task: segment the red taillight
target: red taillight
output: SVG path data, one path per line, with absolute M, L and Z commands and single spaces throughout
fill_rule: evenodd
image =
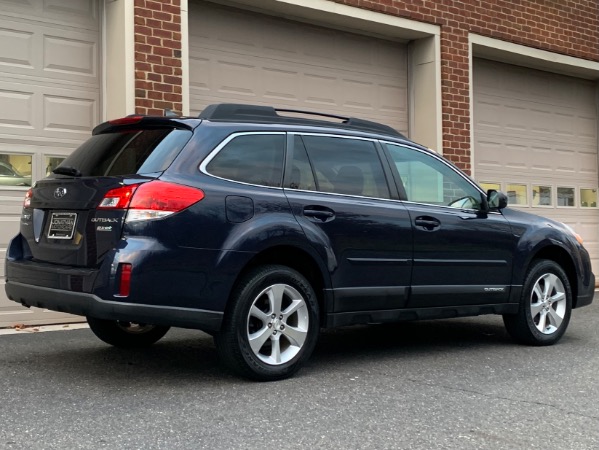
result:
M 125 297 L 129 296 L 130 292 L 130 288 L 132 268 L 132 264 L 126 263 L 119 264 L 120 268 L 119 296 Z
M 29 208 L 31 203 L 32 193 L 32 188 L 30 188 L 27 192 L 24 199 L 23 203 L 23 207 L 25 208 Z
M 149 182 L 119 187 L 111 190 L 106 194 L 97 209 L 129 209 L 126 221 L 129 222 L 161 218 L 182 210 L 203 199 L 205 194 L 200 189 L 156 180 Z
M 138 184 L 133 184 L 116 188 L 111 190 L 106 194 L 97 209 L 126 209 L 129 205 L 132 196 L 135 191 L 140 185 Z
M 130 209 L 177 212 L 188 207 L 204 198 L 204 193 L 199 189 L 181 185 L 160 181 L 152 181 L 139 186 L 130 204 Z
M 145 116 L 137 115 L 132 115 L 130 116 L 129 116 L 117 119 L 110 120 L 107 122 L 113 125 L 127 125 L 139 123 L 144 117 Z

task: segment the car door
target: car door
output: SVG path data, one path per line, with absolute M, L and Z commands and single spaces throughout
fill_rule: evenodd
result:
M 385 143 L 384 147 L 392 164 L 400 192 L 405 199 L 405 205 L 409 213 L 413 230 L 414 248 L 411 297 L 408 306 L 412 308 L 503 303 L 509 298 L 513 257 L 516 241 L 508 222 L 499 211 L 485 212 L 482 206 L 484 195 L 475 184 L 444 160 L 429 152 L 397 144 Z
M 284 189 L 294 215 L 308 239 L 327 262 L 335 298 L 334 312 L 398 309 L 405 306 L 408 296 L 411 272 L 412 229 L 408 212 L 399 199 L 394 185 L 390 192 L 391 171 L 381 163 L 382 152 L 374 141 L 350 137 L 303 134 L 289 136 L 287 165 Z

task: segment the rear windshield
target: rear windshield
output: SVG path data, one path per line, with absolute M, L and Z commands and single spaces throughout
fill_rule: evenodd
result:
M 191 137 L 192 132 L 188 130 L 172 129 L 157 129 L 127 130 L 119 132 L 106 133 L 93 136 L 84 143 L 62 162 L 59 167 L 71 167 L 79 170 L 83 176 L 114 176 L 138 174 L 149 174 L 164 171 L 172 162 Z

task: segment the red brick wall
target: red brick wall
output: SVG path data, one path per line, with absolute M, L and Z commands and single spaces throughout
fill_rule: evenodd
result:
M 474 33 L 524 45 L 599 62 L 599 0 L 593 0 L 384 0 L 330 0 L 336 2 L 429 23 L 441 26 L 441 59 L 443 138 L 443 153 L 466 171 L 471 169 L 470 146 L 470 118 L 468 32 Z M 180 113 L 182 109 L 181 68 L 181 33 L 180 0 L 135 0 L 135 34 L 136 112 L 147 114 L 163 114 L 165 107 Z
M 134 6 L 135 24 L 135 96 L 136 114 L 164 115 L 164 109 L 169 109 L 181 115 L 182 110 L 181 17 L 180 10 L 180 0 L 135 0 Z
M 434 24 L 441 26 L 441 59 L 443 138 L 443 154 L 469 173 L 471 168 L 470 147 L 470 118 L 468 32 L 581 58 L 599 61 L 599 0 L 412 0 L 408 1 L 392 0 L 330 0 L 339 3 Z

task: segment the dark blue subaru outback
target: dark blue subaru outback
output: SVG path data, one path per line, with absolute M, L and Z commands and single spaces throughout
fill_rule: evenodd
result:
M 508 331 L 519 342 L 543 346 L 557 342 L 567 329 L 572 309 L 591 304 L 595 282 L 588 255 L 579 236 L 562 223 L 506 208 L 506 196 L 496 191 L 485 192 L 447 161 L 384 125 L 352 118 L 333 117 L 338 123 L 309 114 L 258 106 L 222 104 L 209 106 L 198 118 L 178 118 L 131 116 L 99 125 L 91 137 L 46 178 L 36 183 L 25 198 L 19 233 L 10 243 L 6 264 L 6 291 L 11 300 L 27 305 L 86 316 L 91 329 L 101 340 L 116 346 L 136 347 L 154 344 L 172 326 L 200 329 L 213 335 L 222 360 L 237 373 L 258 380 L 282 379 L 296 372 L 312 353 L 321 327 L 493 314 L 502 314 Z

